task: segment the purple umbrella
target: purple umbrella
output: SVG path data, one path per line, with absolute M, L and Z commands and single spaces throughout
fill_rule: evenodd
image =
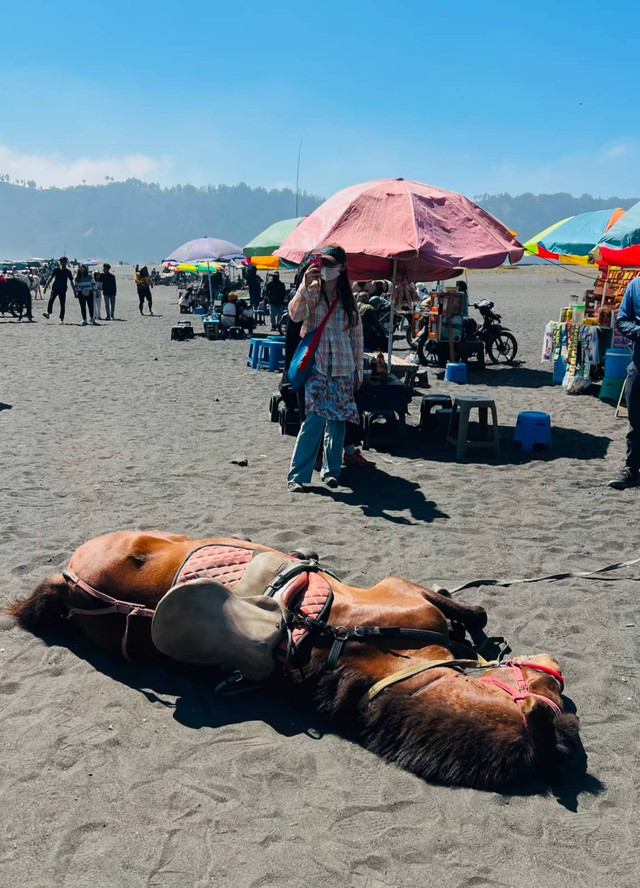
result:
M 174 261 L 182 263 L 226 261 L 235 258 L 243 258 L 242 247 L 223 239 L 203 237 L 187 242 L 175 250 L 162 261 Z

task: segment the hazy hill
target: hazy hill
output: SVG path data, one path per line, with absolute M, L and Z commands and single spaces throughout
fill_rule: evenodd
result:
M 567 217 L 581 213 L 620 207 L 628 210 L 639 198 L 621 198 L 617 197 L 595 198 L 586 193 L 577 198 L 567 193 L 543 194 L 537 195 L 525 193 L 517 196 L 506 194 L 491 195 L 485 194 L 473 198 L 477 203 L 517 232 L 520 241 L 524 242 L 550 225 Z
M 222 237 L 243 245 L 271 223 L 295 215 L 295 196 L 290 189 L 270 190 L 249 187 L 245 184 L 199 188 L 189 185 L 166 188 L 132 179 L 125 182 L 110 182 L 100 186 L 82 186 L 60 189 L 38 189 L 33 182 L 10 183 L 0 175 L 0 258 L 19 258 L 31 256 L 58 256 L 62 252 L 81 258 L 97 257 L 128 262 L 160 260 L 183 242 L 199 236 Z M 478 203 L 519 233 L 520 240 L 524 240 L 561 218 L 581 212 L 617 206 L 628 208 L 636 199 L 578 197 L 559 194 L 484 195 L 474 198 Z M 322 201 L 322 197 L 301 193 L 299 201 L 299 215 L 309 214 Z
M 295 195 L 290 189 L 268 190 L 244 185 L 197 188 L 189 185 L 164 188 L 135 180 L 100 185 L 43 189 L 0 181 L 0 257 L 57 256 L 62 252 L 81 258 L 97 257 L 130 262 L 160 260 L 185 241 L 204 236 L 225 238 L 242 246 L 273 222 L 295 216 Z M 299 215 L 308 214 L 320 204 L 321 198 L 303 193 L 299 196 Z

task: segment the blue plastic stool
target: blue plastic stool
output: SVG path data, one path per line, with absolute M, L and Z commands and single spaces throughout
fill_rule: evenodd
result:
M 553 370 L 553 384 L 561 384 L 563 380 L 566 373 L 567 366 L 567 362 L 562 358 L 555 359 Z
M 445 373 L 445 380 L 451 382 L 462 384 L 466 384 L 467 380 L 467 367 L 465 363 L 461 362 L 450 362 L 446 364 Z
M 257 369 L 267 369 L 272 372 L 284 369 L 284 343 L 274 341 L 268 338 L 261 341 L 258 350 L 258 356 Z
M 549 414 L 543 412 L 533 411 L 525 411 L 518 414 L 516 426 L 514 434 L 514 441 L 520 444 L 523 451 L 529 452 L 533 450 L 535 446 L 551 447 L 551 423 Z
M 247 366 L 249 366 L 253 369 L 257 369 L 259 360 L 260 351 L 260 347 L 264 342 L 266 340 L 259 338 L 250 338 L 249 350 L 246 362 Z
M 194 309 L 194 314 L 204 315 L 205 313 L 205 309 L 201 306 L 196 306 Z

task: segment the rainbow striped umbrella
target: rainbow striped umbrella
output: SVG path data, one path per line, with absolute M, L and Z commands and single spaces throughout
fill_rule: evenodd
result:
M 622 208 L 617 208 L 585 213 L 569 217 L 558 222 L 539 233 L 524 244 L 524 248 L 529 254 L 558 261 L 566 264 L 585 265 L 591 264 L 589 254 L 603 237 L 626 213 Z
M 631 207 L 606 233 L 592 251 L 592 258 L 599 263 L 620 267 L 640 267 L 640 201 Z

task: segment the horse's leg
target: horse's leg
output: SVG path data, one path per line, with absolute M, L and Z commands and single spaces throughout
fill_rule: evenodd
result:
M 373 589 L 380 589 L 392 598 L 394 594 L 402 593 L 403 597 L 412 592 L 435 606 L 447 619 L 459 622 L 470 630 L 483 629 L 487 624 L 487 615 L 485 609 L 480 606 L 469 605 L 451 598 L 407 580 L 395 577 L 387 577 Z

